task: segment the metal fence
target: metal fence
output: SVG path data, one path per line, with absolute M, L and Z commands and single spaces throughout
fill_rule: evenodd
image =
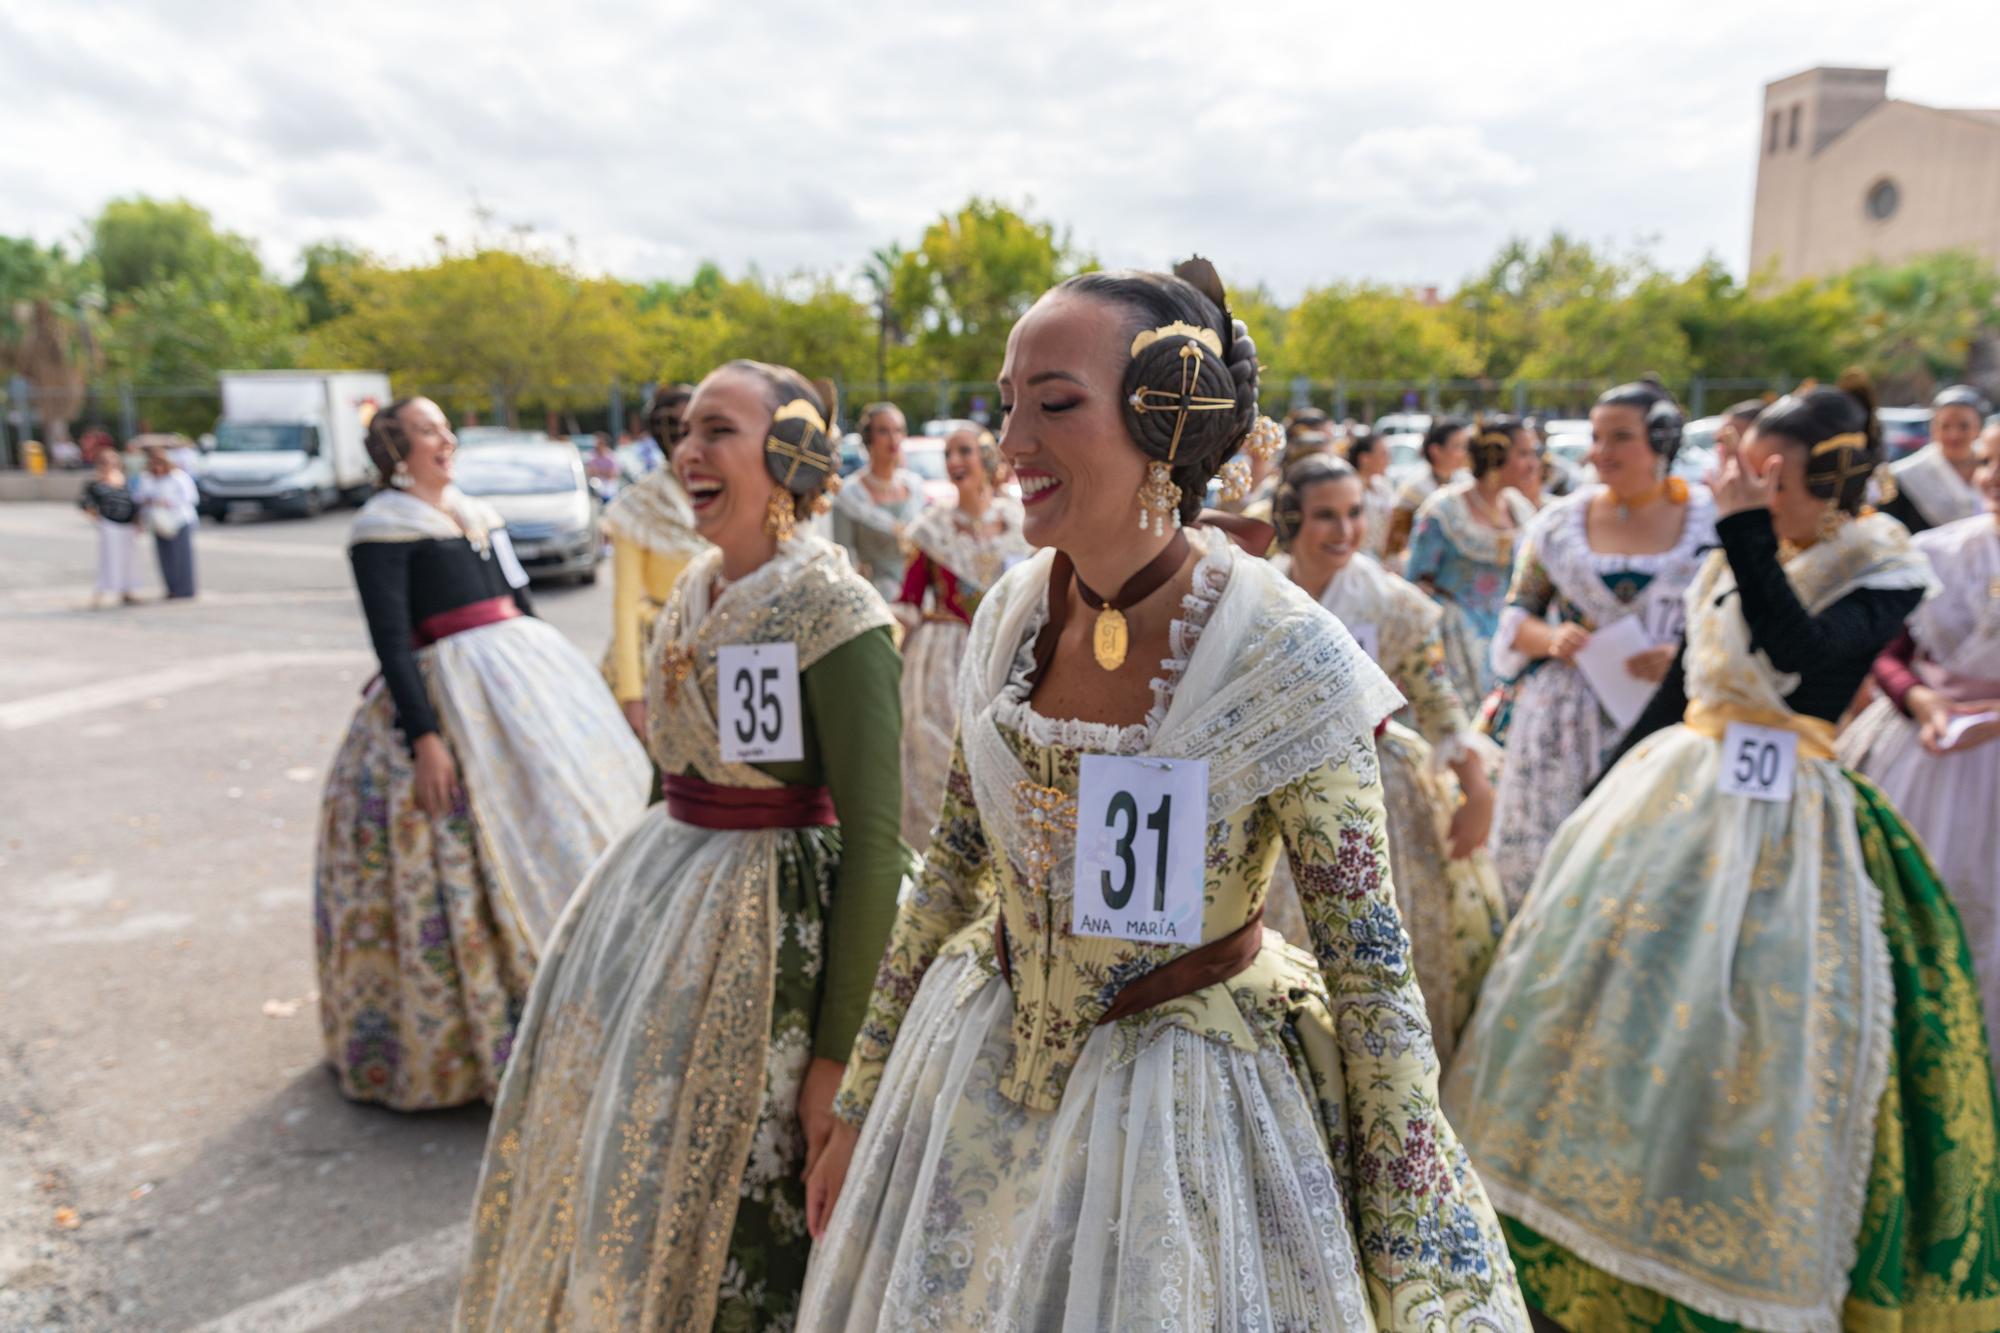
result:
M 122 441 L 147 430 L 175 430 L 195 437 L 212 428 L 221 410 L 217 384 L 174 385 L 90 384 L 83 390 L 41 391 L 18 377 L 0 390 L 0 467 L 20 467 L 25 440 L 78 439 L 98 429 Z M 1273 415 L 1308 406 L 1327 411 L 1337 420 L 1373 421 L 1386 414 L 1402 412 L 1463 415 L 1502 411 L 1548 417 L 1582 416 L 1610 380 L 1500 381 L 1441 378 L 1366 380 L 1335 377 L 1265 384 L 1264 409 Z M 615 435 L 637 420 L 654 385 L 613 381 L 600 387 L 550 386 L 525 389 L 509 396 L 489 386 L 413 384 L 395 381 L 396 393 L 435 398 L 459 424 L 511 424 L 565 435 L 605 430 Z M 890 400 L 903 411 L 914 434 L 936 420 L 962 418 L 998 424 L 998 392 L 992 382 L 940 380 L 919 382 L 838 382 L 841 421 L 851 425 L 863 404 Z M 1692 417 L 1715 412 L 1738 400 L 1782 392 L 1793 384 L 1788 374 L 1743 379 L 1695 379 L 1672 387 Z M 62 429 L 50 418 L 62 414 Z

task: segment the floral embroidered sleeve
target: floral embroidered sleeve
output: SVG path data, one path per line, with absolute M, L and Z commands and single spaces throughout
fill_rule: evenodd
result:
M 1410 946 L 1395 904 L 1386 833 L 1384 800 L 1371 739 L 1361 736 L 1349 752 L 1268 797 L 1279 825 L 1330 999 L 1341 1065 L 1345 1139 L 1334 1146 L 1380 1327 L 1438 1329 L 1527 1329 L 1528 1324 L 1495 1214 L 1438 1102 L 1439 1071 L 1425 1006 L 1410 961 Z
M 1452 685 L 1445 666 L 1445 652 L 1441 635 L 1434 626 L 1402 661 L 1387 664 L 1388 674 L 1409 700 L 1418 732 L 1435 747 L 1452 749 L 1454 758 L 1464 749 L 1473 733 L 1472 722 L 1464 703 Z
M 1451 547 L 1442 525 L 1428 506 L 1418 513 L 1410 541 L 1404 576 L 1413 583 L 1434 583 L 1442 571 Z
M 899 1028 L 926 973 L 948 938 L 975 919 L 991 895 L 983 883 L 990 853 L 975 804 L 961 744 L 955 742 L 942 805 L 920 876 L 899 909 L 834 1108 L 835 1115 L 853 1126 L 861 1124 L 877 1090 Z

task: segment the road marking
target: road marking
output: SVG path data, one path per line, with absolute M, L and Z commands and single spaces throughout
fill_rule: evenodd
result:
M 58 691 L 0 705 L 0 731 L 18 730 L 92 711 L 123 706 L 169 693 L 215 683 L 233 676 L 298 666 L 367 665 L 375 661 L 370 653 L 354 650 L 279 652 L 247 652 L 191 661 L 140 674 Z
M 257 1333 L 270 1329 L 307 1330 L 321 1327 L 370 1304 L 462 1271 L 469 1251 L 470 1224 L 461 1222 L 244 1306 L 196 1328 L 192 1333 Z

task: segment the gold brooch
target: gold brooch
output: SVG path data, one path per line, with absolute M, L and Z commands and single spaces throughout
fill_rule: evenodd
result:
M 680 685 L 692 676 L 696 663 L 696 655 L 692 649 L 675 643 L 665 650 L 662 660 L 662 669 L 666 679 L 665 699 L 670 704 L 676 702 Z

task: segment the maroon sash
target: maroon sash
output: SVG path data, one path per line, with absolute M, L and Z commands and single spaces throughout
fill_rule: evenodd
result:
M 521 613 L 511 596 L 500 596 L 468 604 L 429 616 L 418 623 L 413 633 L 413 647 L 426 647 L 453 635 L 518 617 Z
M 836 825 L 838 821 L 830 793 L 825 787 L 783 786 L 766 790 L 718 785 L 691 776 L 663 775 L 662 786 L 668 813 L 676 820 L 705 829 L 734 830 L 799 828 Z

